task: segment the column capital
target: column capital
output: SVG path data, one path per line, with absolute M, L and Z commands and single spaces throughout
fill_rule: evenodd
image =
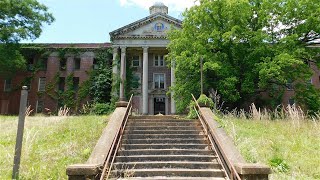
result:
M 116 53 L 118 53 L 119 46 L 112 46 L 113 50 L 114 55 Z
M 126 48 L 128 47 L 124 46 L 120 46 L 121 49 L 121 53 L 126 53 Z
M 143 50 L 146 51 L 149 49 L 149 46 L 142 46 Z

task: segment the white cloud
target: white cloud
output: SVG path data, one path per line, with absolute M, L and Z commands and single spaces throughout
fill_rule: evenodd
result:
M 141 8 L 147 9 L 151 6 L 156 2 L 161 2 L 165 4 L 169 9 L 169 13 L 172 12 L 182 12 L 187 8 L 189 8 L 194 5 L 197 0 L 120 0 L 121 7 L 122 6 L 137 6 Z

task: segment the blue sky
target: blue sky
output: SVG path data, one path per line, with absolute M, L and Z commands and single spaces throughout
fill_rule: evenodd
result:
M 46 25 L 43 27 L 43 31 L 40 37 L 33 41 L 23 41 L 24 43 L 28 43 L 32 42 L 37 43 L 95 43 L 110 42 L 109 32 L 145 17 L 149 15 L 148 7 L 149 7 L 157 0 L 37 0 L 46 5 L 55 18 L 55 22 L 50 25 Z M 169 6 L 169 15 L 170 15 L 176 18 L 181 18 L 181 14 L 185 8 L 192 6 L 194 4 L 194 0 L 159 0 Z

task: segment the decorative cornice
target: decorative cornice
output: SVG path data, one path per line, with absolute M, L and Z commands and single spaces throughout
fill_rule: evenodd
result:
M 109 33 L 111 38 L 111 40 L 116 39 L 120 37 L 123 38 L 127 38 L 120 35 L 133 31 L 144 25 L 148 24 L 155 20 L 161 19 L 165 21 L 175 25 L 179 27 L 182 27 L 182 21 L 178 19 L 172 17 L 162 13 L 156 13 L 147 17 L 134 22 Z M 130 36 L 130 38 L 134 37 L 135 38 L 144 38 L 146 37 L 137 36 Z M 150 38 L 154 38 L 156 37 L 152 37 Z M 164 37 L 159 37 L 162 38 Z M 149 36 L 145 36 L 147 37 Z

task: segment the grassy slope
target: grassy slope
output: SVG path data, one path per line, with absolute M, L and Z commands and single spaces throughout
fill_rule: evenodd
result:
M 23 144 L 22 159 L 20 169 L 20 177 L 23 179 L 66 179 L 65 170 L 67 165 L 84 162 L 89 156 L 97 140 L 100 136 L 102 131 L 106 124 L 106 116 L 83 116 L 79 117 L 29 117 L 26 120 Z M 11 179 L 13 158 L 17 124 L 17 117 L 0 116 L 0 179 Z
M 238 148 L 248 162 L 259 162 L 270 165 L 270 161 L 277 161 L 276 165 L 273 166 L 273 174 L 271 175 L 271 179 L 320 179 L 320 122 L 304 121 L 287 121 L 283 120 L 279 121 L 257 121 L 241 119 L 237 119 L 230 117 L 226 117 L 221 122 L 231 137 L 233 137 Z

